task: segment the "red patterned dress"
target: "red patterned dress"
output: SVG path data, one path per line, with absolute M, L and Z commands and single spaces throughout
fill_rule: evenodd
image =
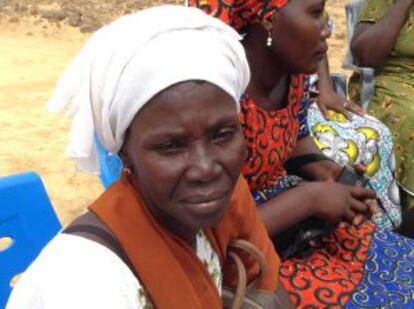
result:
M 288 95 L 288 102 L 283 108 L 272 111 L 265 110 L 256 105 L 247 95 L 242 99 L 241 106 L 240 120 L 244 134 L 247 140 L 248 158 L 242 169 L 243 174 L 248 181 L 251 190 L 259 190 L 265 187 L 272 187 L 278 185 L 281 178 L 287 175 L 283 167 L 296 145 L 298 138 L 301 124 L 298 118 L 298 114 L 302 106 L 302 99 L 304 91 L 304 75 L 291 76 L 291 83 Z

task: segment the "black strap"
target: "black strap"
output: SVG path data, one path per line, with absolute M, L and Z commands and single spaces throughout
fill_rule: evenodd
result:
M 119 242 L 112 233 L 97 216 L 90 212 L 87 212 L 74 221 L 74 222 L 62 231 L 64 233 L 77 235 L 96 242 L 106 247 L 116 254 L 129 268 L 136 277 L 136 274 L 131 262 Z
M 285 163 L 284 167 L 288 174 L 297 174 L 298 170 L 305 165 L 316 162 L 320 161 L 324 161 L 326 160 L 333 161 L 328 157 L 326 156 L 321 153 L 310 153 L 308 154 L 302 155 L 291 158 Z

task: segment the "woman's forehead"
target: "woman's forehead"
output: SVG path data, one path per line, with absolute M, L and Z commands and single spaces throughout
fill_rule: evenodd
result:
M 178 109 L 184 112 L 182 105 L 186 105 L 184 109 L 197 108 L 199 104 L 208 102 L 211 104 L 206 104 L 206 109 L 217 100 L 229 100 L 234 101 L 223 89 L 206 81 L 198 80 L 192 80 L 190 81 L 186 81 L 175 84 L 161 91 L 157 94 L 148 102 L 144 108 L 145 110 L 149 106 L 165 104 L 165 107 L 160 108 L 160 110 L 165 110 Z M 189 104 L 184 104 L 188 102 Z
M 172 86 L 158 94 L 148 102 L 144 108 L 137 114 L 131 126 L 138 127 L 142 130 L 150 127 L 153 131 L 155 127 L 162 127 L 169 131 L 182 126 L 194 125 L 194 121 L 203 121 L 206 126 L 213 126 L 215 123 L 224 121 L 227 119 L 237 118 L 237 104 L 232 97 L 223 90 L 207 82 L 193 81 L 189 82 L 185 82 Z

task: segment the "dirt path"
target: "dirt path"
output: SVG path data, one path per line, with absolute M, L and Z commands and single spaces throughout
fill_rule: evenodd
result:
M 77 52 L 84 42 L 86 35 L 81 35 L 77 29 L 59 29 L 58 34 L 50 30 L 46 37 L 42 32 L 43 28 L 37 29 L 29 28 L 36 34 L 28 36 L 24 25 L 0 33 L 0 103 L 0 139 L 1 143 L 0 152 L 0 176 L 22 171 L 33 170 L 40 174 L 50 195 L 52 202 L 61 221 L 65 224 L 100 193 L 101 187 L 96 177 L 91 176 L 76 172 L 73 164 L 64 154 L 67 139 L 68 125 L 46 111 L 44 106 L 51 92 L 60 73 Z
M 21 15 L 11 15 L 7 17 L 0 15 L 0 94 L 0 176 L 30 170 L 34 170 L 40 174 L 48 191 L 54 207 L 62 223 L 66 224 L 78 214 L 103 191 L 97 177 L 76 172 L 73 163 L 64 154 L 68 133 L 68 123 L 46 111 L 45 106 L 59 75 L 81 47 L 90 34 L 80 32 L 80 27 L 70 27 L 66 22 L 56 23 L 29 13 L 32 7 L 28 6 Z M 335 22 L 335 31 L 330 43 L 330 59 L 333 71 L 338 71 L 343 58 L 345 42 L 343 7 L 345 0 L 328 1 L 328 10 Z M 51 1 L 37 1 L 55 8 Z M 0 10 L 2 4 L 8 1 L 0 0 Z M 97 17 L 94 22 L 102 22 Z M 10 20 L 18 16 L 16 20 Z

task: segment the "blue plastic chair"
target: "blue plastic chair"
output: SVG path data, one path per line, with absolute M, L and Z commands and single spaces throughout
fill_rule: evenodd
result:
M 0 178 L 0 308 L 4 308 L 7 302 L 11 289 L 11 280 L 17 275 L 22 273 L 38 255 L 43 247 L 59 232 L 61 226 L 55 213 L 52 207 L 40 177 L 34 172 L 24 173 Z

